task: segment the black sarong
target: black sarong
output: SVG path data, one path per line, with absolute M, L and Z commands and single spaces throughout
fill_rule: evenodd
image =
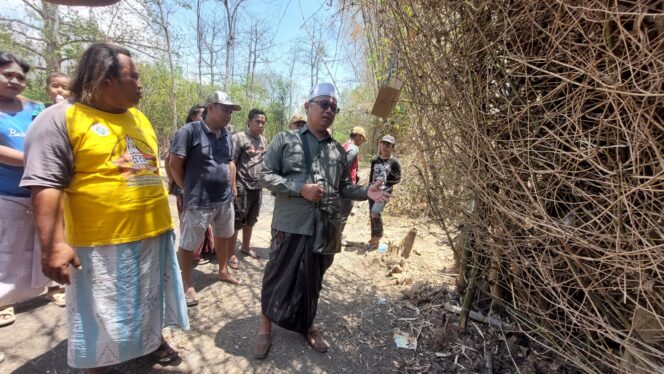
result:
M 261 299 L 262 313 L 279 326 L 288 330 L 306 334 L 316 315 L 319 297 L 322 286 L 323 275 L 333 262 L 333 255 L 319 255 L 312 252 L 313 240 L 312 236 L 301 235 L 272 230 L 272 237 L 269 260 L 265 268 L 262 286 Z

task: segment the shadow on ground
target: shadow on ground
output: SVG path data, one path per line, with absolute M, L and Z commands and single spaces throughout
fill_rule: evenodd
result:
M 347 247 L 336 258 L 325 277 L 316 320 L 316 324 L 332 347 L 323 355 L 310 349 L 301 335 L 273 327 L 273 346 L 267 358 L 261 361 L 253 359 L 253 338 L 257 328 L 260 311 L 260 295 L 263 271 L 268 259 L 272 196 L 264 193 L 264 203 L 260 219 L 253 232 L 252 247 L 261 255 L 258 260 L 239 254 L 241 269 L 232 272 L 245 283 L 239 287 L 217 281 L 218 265 L 213 262 L 199 265 L 194 272 L 194 282 L 198 291 L 199 306 L 189 309 L 191 330 L 185 331 L 169 328 L 164 329 L 164 335 L 171 345 L 179 351 L 182 361 L 179 366 L 160 366 L 148 358 L 140 358 L 116 367 L 114 371 L 125 373 L 284 373 L 296 372 L 317 373 L 377 373 L 399 371 L 399 361 L 412 359 L 417 352 L 395 348 L 393 340 L 393 331 L 400 317 L 413 318 L 415 312 L 408 309 L 402 315 L 395 302 L 400 296 L 392 278 L 388 278 L 375 251 L 367 251 L 361 246 Z M 16 324 L 0 329 L 0 349 L 8 358 L 0 366 L 0 373 L 82 373 L 67 366 L 66 357 L 66 320 L 64 310 L 40 298 L 16 306 Z M 358 241 L 369 237 L 367 214 L 357 214 L 349 223 L 346 230 L 349 240 Z M 412 265 L 433 275 L 439 276 L 439 257 L 433 245 L 420 248 L 428 256 Z

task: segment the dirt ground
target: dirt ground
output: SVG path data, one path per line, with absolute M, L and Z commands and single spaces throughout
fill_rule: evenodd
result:
M 241 269 L 234 272 L 245 284 L 238 287 L 215 281 L 217 265 L 213 262 L 199 266 L 194 270 L 200 305 L 189 309 L 191 331 L 165 329 L 165 336 L 180 352 L 182 359 L 178 366 L 158 366 L 145 357 L 117 367 L 117 372 L 142 373 L 175 372 L 181 373 L 252 372 L 261 373 L 296 372 L 388 372 L 405 370 L 404 364 L 413 360 L 418 351 L 396 347 L 393 336 L 396 327 L 406 330 L 399 318 L 414 318 L 414 310 L 403 308 L 402 291 L 411 287 L 407 284 L 398 286 L 378 253 L 365 251 L 360 245 L 345 247 L 326 275 L 316 320 L 332 348 L 324 355 L 309 349 L 300 335 L 275 327 L 273 331 L 273 345 L 268 357 L 261 361 L 252 358 L 252 339 L 257 328 L 260 309 L 260 286 L 270 238 L 270 225 L 273 201 L 269 193 L 264 193 L 264 202 L 259 221 L 254 230 L 252 245 L 260 255 L 261 259 L 241 258 Z M 1 373 L 79 373 L 66 365 L 66 323 L 64 310 L 39 298 L 16 305 L 16 323 L 0 329 L 0 349 L 7 357 L 0 367 Z M 442 236 L 436 227 L 402 218 L 385 217 L 385 241 L 399 242 L 412 227 L 419 228 L 413 254 L 398 275 L 405 283 L 420 280 L 441 284 L 454 280 L 443 273 L 452 265 L 452 252 L 442 244 Z M 369 237 L 368 203 L 357 203 L 344 234 L 349 242 L 365 242 Z

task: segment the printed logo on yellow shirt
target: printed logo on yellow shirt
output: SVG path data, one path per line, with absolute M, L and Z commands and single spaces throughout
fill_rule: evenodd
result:
M 102 124 L 98 123 L 91 126 L 91 130 L 98 135 L 104 137 L 105 137 L 111 134 L 109 128 Z
M 117 143 L 112 156 L 113 163 L 118 166 L 121 177 L 126 180 L 127 186 L 133 187 L 146 186 L 158 186 L 163 184 L 162 180 L 158 173 L 157 158 L 155 153 L 148 144 L 139 139 L 135 139 L 127 135 L 125 138 Z

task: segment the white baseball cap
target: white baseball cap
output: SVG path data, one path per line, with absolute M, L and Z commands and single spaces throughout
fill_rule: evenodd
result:
M 382 137 L 380 141 L 383 142 L 392 143 L 390 144 L 395 144 L 395 138 L 393 136 L 389 135 L 386 135 Z
M 233 111 L 241 111 L 241 106 L 232 102 L 229 95 L 222 91 L 216 91 L 207 96 L 206 104 L 216 103 L 232 107 Z

